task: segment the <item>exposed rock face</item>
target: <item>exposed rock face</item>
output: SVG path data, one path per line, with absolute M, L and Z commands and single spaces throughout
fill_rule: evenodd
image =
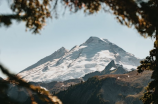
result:
M 108 75 L 104 75 L 96 77 L 93 77 L 89 79 L 85 82 L 71 87 L 66 91 L 62 91 L 57 94 L 58 97 L 62 100 L 64 104 L 142 104 L 142 102 L 138 99 L 143 95 L 144 89 L 144 87 L 151 81 L 150 77 L 152 72 L 148 71 L 143 72 L 143 74 L 139 74 L 138 76 L 136 71 L 132 71 L 132 72 L 125 74 Z
M 20 76 L 26 80 L 30 82 L 45 82 L 60 81 L 64 81 L 66 80 L 80 78 L 84 76 L 89 73 L 91 73 L 97 71 L 103 71 L 106 65 L 107 66 L 113 60 L 114 60 L 116 64 L 123 65 L 123 66 L 127 71 L 131 71 L 132 68 L 136 68 L 140 63 L 140 59 L 134 56 L 134 55 L 127 52 L 118 46 L 111 42 L 106 39 L 104 39 L 96 37 L 90 37 L 87 41 L 82 44 L 78 46 L 73 47 L 70 51 L 67 50 L 63 47 L 58 50 L 51 55 L 44 58 L 39 61 L 35 64 L 25 69 L 18 74 Z M 103 72 L 106 73 L 110 73 L 108 72 Z M 115 66 L 112 67 L 115 68 Z
M 135 71 L 128 73 L 127 72 L 132 70 L 136 68 L 139 64 L 140 59 L 129 53 L 124 50 L 113 43 L 112 43 L 106 39 L 103 39 L 95 37 L 90 37 L 88 40 L 79 46 L 74 47 L 69 51 L 63 47 L 58 50 L 52 54 L 42 59 L 33 65 L 25 69 L 18 74 L 20 76 L 24 79 L 35 85 L 39 85 L 46 88 L 53 94 L 57 94 L 64 104 L 132 104 L 141 104 L 139 97 L 142 95 L 143 87 L 146 86 L 150 79 L 151 72 L 143 72 L 147 74 L 137 75 Z M 8 91 L 8 96 L 13 99 L 18 99 L 20 103 L 27 104 L 32 103 L 27 91 L 22 88 L 18 88 L 17 86 L 11 85 Z M 41 104 L 46 104 L 40 101 L 35 95 L 35 99 Z M 118 74 L 120 75 L 113 75 Z M 99 77 L 92 77 L 97 76 Z
M 144 89 L 144 87 L 151 81 L 150 77 L 152 72 L 148 71 L 144 71 L 143 74 L 139 74 L 138 76 L 136 71 L 134 71 L 124 74 L 113 74 L 103 75 L 97 76 L 90 78 L 85 82 L 81 79 L 75 79 L 62 82 L 56 82 L 56 81 L 48 83 L 38 83 L 30 82 L 35 85 L 39 85 L 49 89 L 52 94 L 56 94 L 63 103 L 64 104 L 142 104 L 142 102 L 138 99 L 143 95 Z M 17 88 L 16 86 L 12 85 L 8 91 L 8 95 L 13 99 L 17 99 L 24 104 L 28 104 L 32 102 L 31 101 L 27 91 L 25 89 L 21 88 Z M 34 96 L 38 103 L 41 104 L 46 104 L 38 99 L 37 96 Z
M 113 59 L 105 68 L 101 73 L 102 75 L 109 74 L 123 74 L 128 72 L 122 65 L 116 64 L 115 63 Z
M 123 74 L 129 72 L 124 68 L 122 67 L 124 66 L 117 64 L 116 65 L 113 59 L 105 68 L 104 70 L 100 72 L 101 71 L 96 71 L 85 75 L 83 78 L 85 81 L 89 78 L 94 77 L 92 76 L 97 76 L 109 74 Z
M 112 71 L 109 69 L 113 68 L 117 69 L 117 67 L 113 59 L 105 68 L 102 72 L 102 74 L 109 73 Z
M 82 83 L 87 80 L 87 79 L 97 75 L 98 77 L 98 75 L 115 74 L 124 74 L 122 73 L 127 72 L 122 66 L 115 64 L 116 63 L 112 60 L 105 68 L 104 70 L 100 72 L 98 71 L 85 75 L 83 78 L 76 79 L 72 79 L 65 81 L 61 82 L 53 81 L 48 83 L 42 82 L 28 82 L 30 83 L 37 86 L 41 86 L 47 89 L 53 94 L 57 93 L 61 91 L 67 90 L 70 86 L 71 87 L 76 84 Z M 13 99 L 15 100 L 18 99 L 18 102 L 24 103 L 28 104 L 27 103 L 31 102 L 30 97 L 26 89 L 19 87 L 18 87 L 14 85 L 10 85 L 10 87 L 8 91 L 8 96 Z M 35 96 L 38 101 L 40 102 L 40 100 L 38 100 L 36 96 Z

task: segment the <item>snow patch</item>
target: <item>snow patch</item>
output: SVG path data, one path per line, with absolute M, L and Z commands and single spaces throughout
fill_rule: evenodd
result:
M 35 82 L 42 82 L 42 81 L 46 82 L 53 81 L 64 81 L 69 79 L 73 79 L 82 77 L 86 74 L 96 71 L 100 71 L 104 70 L 107 65 L 113 60 L 115 61 L 115 62 L 118 66 L 122 65 L 122 67 L 126 68 L 127 71 L 130 71 L 134 69 L 139 65 L 140 59 L 137 58 L 133 55 L 128 53 L 118 46 L 113 43 L 112 43 L 106 39 L 102 39 L 97 37 L 90 37 L 87 41 L 79 46 L 77 46 L 73 47 L 70 51 L 67 50 L 63 47 L 58 50 L 51 55 L 44 58 L 35 64 L 25 69 L 21 72 L 18 75 L 25 79 L 25 80 Z M 114 68 L 109 69 L 114 71 Z

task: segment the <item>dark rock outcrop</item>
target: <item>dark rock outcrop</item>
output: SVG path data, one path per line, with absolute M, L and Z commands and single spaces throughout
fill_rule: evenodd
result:
M 109 74 L 123 74 L 129 72 L 124 68 L 122 67 L 124 66 L 117 64 L 116 65 L 113 59 L 105 68 L 104 70 L 100 72 L 98 71 L 97 71 L 87 74 L 83 77 L 82 77 L 84 80 L 85 81 L 89 78 L 94 77 L 92 76 L 97 76 Z

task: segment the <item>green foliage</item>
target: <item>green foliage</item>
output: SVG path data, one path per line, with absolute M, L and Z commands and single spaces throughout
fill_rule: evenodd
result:
M 109 12 L 113 13 L 116 17 L 116 18 L 120 23 L 129 27 L 134 26 L 142 36 L 147 37 L 149 36 L 152 37 L 155 35 L 155 31 L 158 23 L 157 14 L 158 16 L 157 7 L 157 0 L 149 0 L 148 2 L 144 2 L 144 0 L 61 0 L 62 4 L 63 2 L 65 7 L 66 6 L 70 8 L 70 11 L 75 12 L 84 8 L 84 12 L 87 14 L 92 14 L 97 12 L 102 9 L 107 12 Z M 18 22 L 25 21 L 26 23 L 26 27 L 33 31 L 35 33 L 39 33 L 39 32 L 45 24 L 46 18 L 50 18 L 51 17 L 51 9 L 50 2 L 52 2 L 53 7 L 52 5 L 53 11 L 57 12 L 56 11 L 56 7 L 58 3 L 58 0 L 13 0 L 13 1 L 10 6 L 10 7 L 13 12 L 13 14 L 1 14 L 0 17 L 0 25 L 5 24 L 3 25 L 8 26 L 12 24 L 11 20 L 15 20 L 20 21 Z M 53 13 L 52 16 L 53 16 L 58 13 Z
M 158 0 L 147 0 L 149 1 L 141 0 L 63 0 L 60 2 L 64 2 L 64 5 L 69 7 L 71 12 L 72 11 L 77 12 L 78 10 L 82 10 L 83 7 L 86 14 L 92 14 L 97 12 L 101 9 L 113 13 L 116 17 L 116 19 L 123 25 L 127 25 L 125 26 L 131 27 L 133 26 L 140 34 L 146 38 L 147 37 L 152 37 L 156 38 L 156 40 L 154 44 L 154 49 L 150 51 L 150 56 L 145 59 L 145 60 L 141 61 L 141 66 L 138 67 L 138 72 L 140 73 L 144 71 L 145 70 L 152 70 L 153 72 L 152 76 L 151 77 L 153 80 L 149 85 L 147 88 L 147 92 L 145 93 L 143 98 L 141 98 L 144 103 L 144 104 L 148 104 L 152 103 L 157 104 L 158 102 L 158 49 Z M 13 1 L 10 6 L 12 11 L 13 11 L 13 14 L 0 14 L 0 26 L 4 25 L 8 27 L 12 24 L 12 20 L 16 20 L 19 22 L 23 21 L 26 22 L 26 28 L 28 28 L 34 32 L 32 33 L 39 33 L 39 32 L 45 24 L 46 18 L 50 18 L 51 17 L 50 6 L 50 2 L 53 1 L 54 2 L 53 11 L 54 9 L 55 11 L 58 0 L 13 0 Z M 1 70 L 8 75 L 11 79 L 16 81 L 20 85 L 28 87 L 26 88 L 31 88 L 30 86 L 11 74 L 7 73 L 4 69 L 3 71 L 1 66 Z M 98 82 L 94 79 L 93 78 L 94 82 Z M 108 7 L 108 9 L 105 8 Z
M 48 8 L 50 5 L 50 0 L 42 0 L 42 2 L 38 0 L 13 0 L 12 5 L 11 3 L 10 7 L 13 12 L 13 14 L 1 14 L 0 17 L 0 27 L 2 24 L 8 27 L 9 26 L 12 24 L 12 20 L 15 20 L 19 22 L 24 21 L 26 22 L 26 27 L 33 31 L 33 33 L 39 33 L 39 30 L 43 29 L 42 28 L 46 23 L 46 18 L 47 18 L 51 17 L 50 12 Z
M 154 80 L 150 82 L 146 88 L 146 92 L 145 92 L 143 97 L 140 99 L 142 100 L 144 104 L 157 104 L 158 102 L 158 69 L 157 71 L 158 67 L 158 56 L 157 51 L 158 53 L 158 48 L 156 44 L 156 42 L 158 38 L 156 38 L 156 40 L 154 44 L 154 49 L 150 51 L 150 56 L 147 56 L 146 59 L 145 59 L 140 62 L 141 64 L 141 65 L 137 67 L 138 71 L 138 73 L 142 73 L 145 70 L 152 70 L 153 72 L 151 78 Z

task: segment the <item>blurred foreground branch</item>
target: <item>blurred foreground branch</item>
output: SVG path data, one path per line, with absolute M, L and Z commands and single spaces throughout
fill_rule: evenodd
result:
M 1 63 L 0 65 L 0 69 L 4 74 L 8 76 L 8 77 L 7 81 L 1 81 L 0 79 L 0 84 L 4 86 L 2 86 L 0 87 L 4 89 L 1 89 L 2 94 L 6 96 L 5 99 L 7 96 L 5 90 L 7 90 L 6 86 L 10 83 L 14 82 L 14 84 L 15 84 L 22 87 L 27 89 L 34 93 L 36 93 L 40 99 L 41 99 L 49 104 L 62 104 L 62 103 L 56 96 L 52 96 L 49 92 L 44 89 L 43 89 L 39 86 L 35 86 L 30 84 L 23 80 L 19 77 L 15 75 L 10 73 Z M 32 101 L 32 104 L 37 104 L 35 100 L 34 102 L 34 98 L 31 97 L 33 96 L 30 96 Z M 0 96 L 2 96 L 1 94 Z

